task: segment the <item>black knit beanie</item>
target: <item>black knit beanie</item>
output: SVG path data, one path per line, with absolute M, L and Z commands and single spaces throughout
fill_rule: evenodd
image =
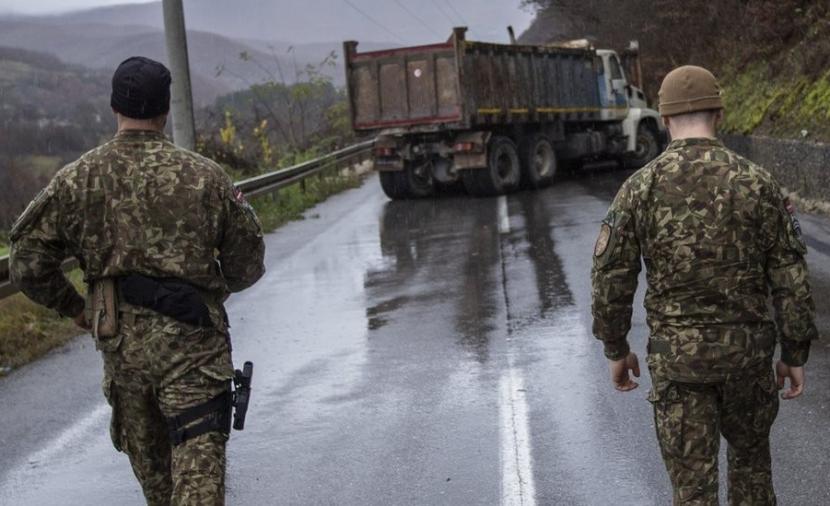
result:
M 169 71 L 163 64 L 144 57 L 131 57 L 120 64 L 113 75 L 112 82 L 111 107 L 117 112 L 134 119 L 149 119 L 168 113 L 170 104 L 170 90 L 171 76 Z

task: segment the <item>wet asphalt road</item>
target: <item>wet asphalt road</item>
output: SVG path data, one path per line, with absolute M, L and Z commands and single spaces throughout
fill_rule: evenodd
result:
M 255 287 L 230 299 L 235 361 L 253 360 L 256 364 L 253 399 L 245 432 L 233 434 L 229 448 L 228 504 L 446 505 L 669 505 L 669 486 L 653 432 L 646 376 L 636 391 L 624 395 L 611 389 L 600 344 L 590 335 L 590 261 L 598 225 L 625 172 L 580 175 L 541 192 L 523 193 L 500 199 L 449 198 L 419 202 L 388 202 L 373 176 L 364 186 L 335 197 L 309 212 L 307 220 L 287 225 L 268 237 L 268 273 Z M 108 411 L 100 391 L 101 363 L 88 336 L 0 381 L 0 505 L 137 505 L 143 502 L 125 456 L 112 450 L 107 431 Z M 826 343 L 817 344 L 808 367 L 808 392 L 802 400 L 783 402 L 773 440 L 776 485 L 781 505 L 830 505 L 830 360 Z M 830 326 L 830 219 L 806 216 L 801 220 L 807 239 L 822 336 Z M 631 336 L 632 348 L 644 355 L 646 331 L 639 293 Z

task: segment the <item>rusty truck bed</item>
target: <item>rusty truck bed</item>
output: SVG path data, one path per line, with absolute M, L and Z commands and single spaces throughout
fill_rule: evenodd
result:
M 558 117 L 567 120 L 590 120 L 599 118 L 600 106 L 595 55 L 591 50 L 538 46 L 493 44 L 464 40 L 464 28 L 457 28 L 446 43 L 359 53 L 355 41 L 344 42 L 344 49 L 352 125 L 356 131 L 370 131 L 391 128 L 406 128 L 420 130 L 455 129 L 463 130 L 481 125 L 497 125 L 551 120 Z

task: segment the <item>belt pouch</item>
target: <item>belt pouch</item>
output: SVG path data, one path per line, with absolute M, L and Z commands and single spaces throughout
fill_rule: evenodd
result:
M 119 328 L 118 313 L 118 298 L 114 278 L 103 278 L 94 282 L 91 291 L 91 323 L 93 336 L 97 339 L 114 337 L 118 332 Z

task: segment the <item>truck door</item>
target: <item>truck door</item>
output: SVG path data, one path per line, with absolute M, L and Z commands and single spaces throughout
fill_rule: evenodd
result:
M 627 116 L 629 104 L 626 88 L 628 83 L 617 55 L 612 51 L 604 51 L 601 53 L 603 64 L 603 72 L 601 85 L 602 117 L 606 120 L 614 120 L 623 119 Z

